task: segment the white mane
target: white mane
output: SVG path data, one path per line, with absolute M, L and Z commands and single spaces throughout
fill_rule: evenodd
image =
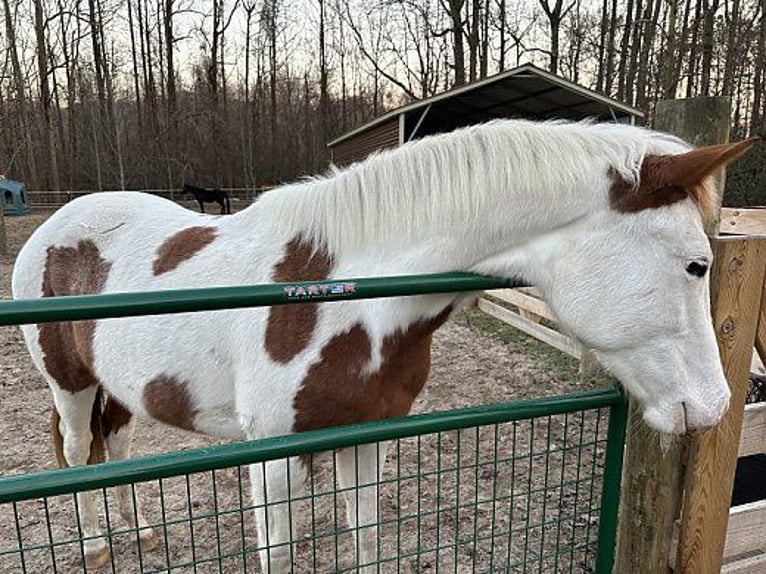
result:
M 414 239 L 433 227 L 435 221 L 448 228 L 457 222 L 476 218 L 486 210 L 507 210 L 509 217 L 513 217 L 514 205 L 521 201 L 584 204 L 589 211 L 604 204 L 604 190 L 608 168 L 614 168 L 626 181 L 636 181 L 642 160 L 649 153 L 662 155 L 687 151 L 688 145 L 674 137 L 627 125 L 559 122 L 536 123 L 516 120 L 500 120 L 414 141 L 395 149 L 383 151 L 327 177 L 285 187 L 266 194 L 259 202 L 282 228 L 302 233 L 315 242 L 323 242 L 332 253 Z

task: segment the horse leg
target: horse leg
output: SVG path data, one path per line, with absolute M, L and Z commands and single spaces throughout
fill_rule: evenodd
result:
M 201 213 L 205 213 L 204 204 L 205 203 L 201 200 L 198 200 L 198 202 L 200 206 Z
M 290 572 L 292 567 L 294 555 L 294 546 L 297 539 L 296 532 L 296 509 L 292 500 L 304 484 L 307 471 L 298 457 L 292 457 L 288 460 L 278 460 L 250 465 L 251 485 L 254 504 L 261 567 L 263 574 L 280 574 Z
M 110 460 L 124 460 L 130 458 L 131 445 L 136 423 L 135 418 L 118 402 L 111 397 L 108 397 L 102 416 L 105 442 Z M 120 485 L 115 488 L 118 510 L 120 515 L 130 528 L 136 528 L 138 532 L 138 539 L 142 551 L 147 552 L 157 547 L 159 540 L 154 530 L 150 528 L 142 512 L 138 497 L 130 485 Z
M 378 550 L 379 499 L 379 484 L 386 455 L 388 443 L 383 442 L 347 448 L 336 453 L 336 461 L 339 485 L 345 496 L 348 525 L 353 535 L 357 556 L 358 571 L 365 574 L 377 572 Z
M 226 213 L 225 208 L 225 204 L 223 200 L 221 199 L 217 200 L 217 201 L 219 204 L 221 209 L 220 210 L 220 214 L 224 214 Z
M 54 444 L 60 467 L 77 466 L 95 462 L 100 462 L 103 458 L 103 446 L 99 428 L 93 428 L 91 422 L 95 408 L 100 410 L 98 387 L 91 386 L 76 392 L 69 392 L 62 389 L 55 384 L 51 384 L 54 402 L 54 410 L 51 428 L 53 434 Z M 109 562 L 110 558 L 109 548 L 100 528 L 93 492 L 89 491 L 76 493 L 77 510 L 79 516 L 86 568 L 98 568 Z M 94 417 L 97 423 L 95 427 L 101 426 L 98 417 Z

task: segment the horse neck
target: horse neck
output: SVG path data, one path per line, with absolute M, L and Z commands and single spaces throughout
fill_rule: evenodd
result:
M 637 166 L 636 157 L 646 150 L 646 136 L 635 130 L 626 134 L 634 138 L 625 145 L 615 143 L 615 134 L 609 134 L 611 141 L 599 141 L 599 131 L 585 126 L 546 126 L 518 123 L 483 127 L 434 138 L 379 155 L 329 178 L 284 188 L 263 196 L 263 207 L 282 232 L 292 236 L 298 233 L 323 246 L 338 259 L 357 259 L 375 263 L 379 270 L 431 272 L 470 269 L 489 257 L 537 239 L 585 217 L 608 208 L 609 169 L 616 169 L 622 174 Z

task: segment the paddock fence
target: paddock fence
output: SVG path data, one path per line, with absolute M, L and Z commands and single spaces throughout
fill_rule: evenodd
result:
M 92 190 L 79 191 L 69 190 L 26 190 L 26 194 L 29 205 L 33 208 L 54 210 L 79 197 L 97 192 Z M 257 188 L 220 188 L 229 194 L 233 210 L 236 211 L 248 206 L 261 194 L 269 189 L 265 187 Z M 184 196 L 180 188 L 176 189 L 147 189 L 135 190 L 165 198 L 190 208 L 197 209 L 197 202 L 189 195 Z M 215 206 L 210 211 L 215 214 Z
M 356 572 L 353 540 L 356 533 L 346 527 L 342 499 L 359 491 L 337 488 L 334 452 L 390 441 L 388 461 L 381 479 L 377 572 L 399 572 L 611 572 L 614 555 L 627 403 L 618 389 L 602 389 L 581 394 L 407 417 L 136 459 L 0 479 L 0 567 L 6 572 L 85 571 L 82 531 L 77 518 L 76 492 L 93 491 L 106 511 L 106 528 L 111 554 L 110 571 L 168 572 L 172 571 L 221 572 L 258 571 L 257 552 L 265 542 L 257 540 L 246 467 L 301 456 L 314 470 L 303 494 L 287 501 L 300 524 L 292 551 L 296 572 Z M 465 274 L 436 275 L 71 297 L 0 302 L 0 325 L 225 309 L 267 305 L 480 290 L 510 286 L 504 281 Z M 138 529 L 125 526 L 117 511 L 111 488 L 127 484 L 134 499 L 142 495 L 149 525 L 160 534 L 160 548 L 148 552 L 141 549 Z

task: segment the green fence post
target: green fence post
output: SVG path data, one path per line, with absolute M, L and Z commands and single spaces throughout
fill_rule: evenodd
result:
M 628 400 L 624 394 L 620 400 L 610 407 L 609 426 L 604 465 L 604 475 L 602 488 L 596 568 L 597 574 L 611 574 L 614 562 L 622 469 L 624 447 L 628 414 Z

